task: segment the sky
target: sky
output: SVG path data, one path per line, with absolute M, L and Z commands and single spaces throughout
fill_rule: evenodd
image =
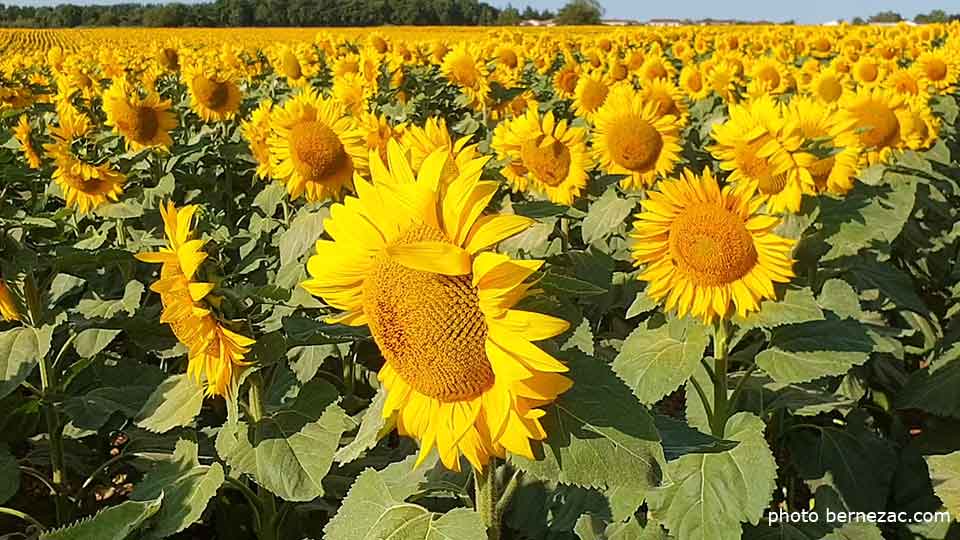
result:
M 815 24 L 840 19 L 849 20 L 857 16 L 865 17 L 880 11 L 894 10 L 911 20 L 917 13 L 925 13 L 935 9 L 942 9 L 950 13 L 960 13 L 960 0 L 599 0 L 606 10 L 605 18 L 633 19 L 643 21 L 654 18 L 698 19 L 702 18 L 781 21 L 792 20 L 805 24 Z M 61 3 L 92 4 L 102 4 L 141 0 L 0 0 L 9 5 L 53 6 Z M 520 8 L 529 5 L 537 9 L 548 8 L 555 11 L 564 4 L 567 0 L 484 0 L 498 7 L 505 7 L 508 3 Z M 199 0 L 178 0 L 185 3 L 195 3 Z M 152 3 L 159 3 L 164 0 L 147 0 Z
M 643 20 L 655 18 L 699 19 L 703 18 L 782 21 L 794 20 L 799 23 L 812 24 L 841 19 L 849 20 L 857 16 L 865 17 L 880 11 L 893 10 L 910 19 L 918 13 L 925 13 L 935 9 L 942 9 L 950 13 L 960 12 L 960 0 L 736 0 L 599 0 L 606 10 L 605 18 L 617 18 Z M 509 3 L 515 7 L 531 6 L 537 9 L 549 8 L 554 11 L 565 4 L 567 0 L 485 0 L 498 7 L 504 7 Z

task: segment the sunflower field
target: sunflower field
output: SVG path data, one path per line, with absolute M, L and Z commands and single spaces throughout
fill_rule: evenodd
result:
M 958 539 L 960 535 L 960 142 L 960 22 L 947 25 L 561 28 L 187 29 L 0 30 L 0 533 L 3 540 L 243 539 L 306 540 Z

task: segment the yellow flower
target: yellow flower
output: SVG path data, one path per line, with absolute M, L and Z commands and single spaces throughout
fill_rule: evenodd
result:
M 440 179 L 447 181 L 452 179 L 459 175 L 462 167 L 477 157 L 476 145 L 470 144 L 470 136 L 465 136 L 454 141 L 451 137 L 444 118 L 430 117 L 423 127 L 413 126 L 406 128 L 401 138 L 402 146 L 410 152 L 410 163 L 415 172 L 419 170 L 428 156 L 437 150 L 444 150 L 447 154 L 448 158 L 444 163 L 443 173 Z
M 894 150 L 906 148 L 910 143 L 907 133 L 902 130 L 897 112 L 907 109 L 907 102 L 903 97 L 889 90 L 871 89 L 861 89 L 846 98 L 841 102 L 841 114 L 853 123 L 854 129 L 858 134 L 860 145 L 864 150 L 863 157 L 869 165 L 884 162 L 889 159 Z
M 214 73 L 206 73 L 203 68 L 199 66 L 188 71 L 185 75 L 190 96 L 191 109 L 205 122 L 214 122 L 232 119 L 239 109 L 241 98 L 240 90 L 236 83 L 228 77 L 223 77 Z
M 916 59 L 914 66 L 924 83 L 945 94 L 951 93 L 960 73 L 960 65 L 956 58 L 956 54 L 951 54 L 945 51 L 926 51 Z
M 861 148 L 851 121 L 840 117 L 831 109 L 811 98 L 797 96 L 792 99 L 786 110 L 788 121 L 796 124 L 806 141 L 821 141 L 820 147 L 831 155 L 817 158 L 805 168 L 810 172 L 817 191 L 843 195 L 853 188 L 856 174 L 860 171 L 860 158 Z
M 388 141 L 399 138 L 398 130 L 391 126 L 386 117 L 369 112 L 365 112 L 360 119 L 361 127 L 365 133 L 366 148 L 368 152 L 376 152 L 384 162 L 388 159 L 386 151 Z
M 734 311 L 742 316 L 759 309 L 760 300 L 776 298 L 774 282 L 787 283 L 793 277 L 791 251 L 794 241 L 774 235 L 772 231 L 780 223 L 780 219 L 757 213 L 764 199 L 755 195 L 754 184 L 747 182 L 721 188 L 706 168 L 700 178 L 687 169 L 681 179 L 660 181 L 657 191 L 648 191 L 649 198 L 642 201 L 643 211 L 638 214 L 631 236 L 633 240 L 633 260 L 644 268 L 637 278 L 647 282 L 646 294 L 682 316 L 689 314 L 710 323 L 717 318 L 728 318 Z
M 367 160 L 363 142 L 363 133 L 357 127 L 354 119 L 346 115 L 341 105 L 331 99 L 322 98 L 311 89 L 306 89 L 280 107 L 274 109 L 271 114 L 272 133 L 268 141 L 271 157 L 271 172 L 273 177 L 285 184 L 292 200 L 305 195 L 308 201 L 319 201 L 340 196 L 342 190 L 349 187 L 355 171 L 365 169 Z
M 30 168 L 35 169 L 39 169 L 42 163 L 39 155 L 32 145 L 31 138 L 32 128 L 26 115 L 20 115 L 17 125 L 14 131 L 14 135 L 21 147 L 21 150 Z
M 678 160 L 680 151 L 678 125 L 674 116 L 658 114 L 659 103 L 645 101 L 630 87 L 621 87 L 611 92 L 603 106 L 596 112 L 593 146 L 594 159 L 606 173 L 628 175 L 620 182 L 624 189 L 640 189 L 652 186 L 656 179 L 670 173 Z
M 490 89 L 485 65 L 477 50 L 465 44 L 459 44 L 445 55 L 441 67 L 441 71 L 447 79 L 459 87 L 468 100 L 468 104 L 474 106 L 482 106 L 487 99 Z
M 18 305 L 11 292 L 6 282 L 2 279 L 0 279 L 0 317 L 9 322 L 19 321 L 20 317 Z
M 701 71 L 696 65 L 688 64 L 682 68 L 679 78 L 680 87 L 690 100 L 694 101 L 702 99 L 708 96 L 711 90 L 707 84 Z
M 847 86 L 843 75 L 832 68 L 826 68 L 814 75 L 811 81 L 807 86 L 809 93 L 822 102 L 828 104 L 837 103 L 847 92 Z
M 207 395 L 229 396 L 235 373 L 238 368 L 248 365 L 244 358 L 255 341 L 228 329 L 216 319 L 211 309 L 210 296 L 216 285 L 196 280 L 198 270 L 208 255 L 203 251 L 204 240 L 194 239 L 193 222 L 198 206 L 192 205 L 177 209 L 171 201 L 160 207 L 168 245 L 155 252 L 141 252 L 135 257 L 143 262 L 162 264 L 159 279 L 151 285 L 151 290 L 159 294 L 163 308 L 160 321 L 169 325 L 176 336 L 189 350 L 188 374 L 199 384 L 204 385 Z
M 528 227 L 533 221 L 518 215 L 481 215 L 499 186 L 479 180 L 485 159 L 472 160 L 449 184 L 440 181 L 447 155 L 440 149 L 429 156 L 416 176 L 395 141 L 388 147 L 389 169 L 375 153 L 370 156 L 373 184 L 357 179 L 357 195 L 333 206 L 324 228 L 333 240 L 318 240 L 315 254 L 308 262 L 309 279 L 301 286 L 344 313 L 334 319 L 351 325 L 367 325 L 386 361 L 378 376 L 387 392 L 382 416 L 395 419 L 399 433 L 419 439 L 421 463 L 434 447 L 446 467 L 459 471 L 461 454 L 477 469 L 485 467 L 492 456 L 504 457 L 506 452 L 533 458 L 532 441 L 547 437 L 540 420 L 545 413 L 540 408 L 570 387 L 571 381 L 560 374 L 568 368 L 532 343 L 559 335 L 569 327 L 565 321 L 537 313 L 512 309 L 532 285 L 526 281 L 541 265 L 541 261 L 521 261 L 483 250 Z
M 251 152 L 258 164 L 256 174 L 260 179 L 269 177 L 271 164 L 268 140 L 270 135 L 271 115 L 273 107 L 273 101 L 265 98 L 251 114 L 250 119 L 242 122 L 241 129 L 243 135 L 250 145 Z
M 575 63 L 567 63 L 562 66 L 553 76 L 552 80 L 553 86 L 558 97 L 563 98 L 570 98 L 574 97 L 579 78 L 579 65 Z
M 593 116 L 604 104 L 610 91 L 610 82 L 600 71 L 596 71 L 588 74 L 581 74 L 578 78 L 574 92 L 574 98 L 573 105 L 576 115 L 587 120 L 592 120 Z
M 162 100 L 156 92 L 148 89 L 144 99 L 122 79 L 116 79 L 103 96 L 103 110 L 106 115 L 106 125 L 113 127 L 117 133 L 123 136 L 129 149 L 137 151 L 147 148 L 157 148 L 168 150 L 172 143 L 170 131 L 176 128 L 178 124 L 175 114 L 170 111 L 171 105 L 170 100 Z
M 638 92 L 640 96 L 644 101 L 657 103 L 657 116 L 673 116 L 682 128 L 688 122 L 688 108 L 682 92 L 674 83 L 667 79 L 656 79 L 643 82 Z
M 334 97 L 351 115 L 359 117 L 366 111 L 367 107 L 366 99 L 368 95 L 368 88 L 365 84 L 365 80 L 358 74 L 351 73 L 336 78 L 333 83 L 332 92 Z
M 499 159 L 508 161 L 501 171 L 515 190 L 527 190 L 544 193 L 553 202 L 570 205 L 587 185 L 587 171 L 592 165 L 585 143 L 586 135 L 583 128 L 570 127 L 565 120 L 556 122 L 552 111 L 548 111 L 541 119 L 536 106 L 531 106 L 524 115 L 498 125 L 493 135 L 492 146 Z

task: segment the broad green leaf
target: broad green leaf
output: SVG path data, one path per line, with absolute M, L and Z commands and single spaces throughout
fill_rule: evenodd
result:
M 943 342 L 937 348 L 934 359 L 927 368 L 919 369 L 911 373 L 906 383 L 897 397 L 897 406 L 902 409 L 915 408 L 938 415 L 960 418 L 960 356 L 960 325 L 954 325 L 949 331 Z
M 727 452 L 704 454 L 689 454 L 667 464 L 667 472 L 673 483 L 653 490 L 647 497 L 651 516 L 662 523 L 674 537 L 686 540 L 738 540 L 741 535 L 741 522 L 758 523 L 768 505 L 775 487 L 776 464 L 764 436 L 764 422 L 750 413 L 741 412 L 730 418 L 725 428 L 725 437 L 740 444 Z
M 159 511 L 149 521 L 148 538 L 165 538 L 182 530 L 199 520 L 204 510 L 224 481 L 223 467 L 218 463 L 214 463 L 210 466 L 200 466 L 198 459 L 198 451 L 196 442 L 181 439 L 177 443 L 172 459 L 159 464 L 147 473 L 143 481 L 138 484 L 130 496 L 130 500 L 139 501 L 154 500 L 162 495 L 162 503 Z
M 858 295 L 851 285 L 840 279 L 830 279 L 823 284 L 818 300 L 820 306 L 833 312 L 839 317 L 857 319 L 861 318 L 863 314 Z
M 652 416 L 623 383 L 605 365 L 594 359 L 581 354 L 569 354 L 570 377 L 575 381 L 575 385 L 552 404 L 542 407 L 546 414 L 542 420 L 547 437 L 543 444 L 543 458 L 532 461 L 519 456 L 510 457 L 516 464 L 534 477 L 587 487 L 606 488 L 622 488 L 639 496 L 662 482 L 665 459 Z
M 641 402 L 649 404 L 654 403 L 680 386 L 688 378 L 699 363 L 710 340 L 708 329 L 692 318 L 672 319 L 657 328 L 649 329 L 641 325 L 629 335 L 612 365 L 614 371 L 632 390 Z
M 68 526 L 58 529 L 46 532 L 40 536 L 40 540 L 125 540 L 135 531 L 142 529 L 147 520 L 158 512 L 161 506 L 162 496 L 155 499 L 146 501 L 126 501 L 118 505 L 102 510 L 92 517 L 84 518 Z
M 889 441 L 880 438 L 864 425 L 863 415 L 856 411 L 847 416 L 848 423 L 845 429 L 832 426 L 826 426 L 797 430 L 789 436 L 788 445 L 801 478 L 808 480 L 819 480 L 829 473 L 847 508 L 853 511 L 877 511 L 885 508 L 897 459 L 893 446 Z
M 946 455 L 934 455 L 925 457 L 930 473 L 930 478 L 937 496 L 955 519 L 960 515 L 960 450 Z
M 4 504 L 14 496 L 18 492 L 20 485 L 20 470 L 17 462 L 15 458 L 10 452 L 6 444 L 0 444 L 0 505 Z
M 769 348 L 759 353 L 756 358 L 756 363 L 776 381 L 782 383 L 795 383 L 808 381 L 830 375 L 839 375 L 847 372 L 851 366 L 865 363 L 874 348 L 874 343 L 864 327 L 855 321 L 845 319 L 814 321 L 780 327 L 774 330 Z
M 645 291 L 642 290 L 637 292 L 635 299 L 628 308 L 626 314 L 626 318 L 629 319 L 633 318 L 641 314 L 654 310 L 657 306 L 657 301 L 647 295 Z
M 636 517 L 632 515 L 626 522 L 608 523 L 589 514 L 584 514 L 578 519 L 574 530 L 582 540 L 667 540 L 668 536 L 665 530 L 656 523 L 651 521 L 645 527 L 641 526 Z
M 744 317 L 737 316 L 733 318 L 734 323 L 744 329 L 755 328 L 771 328 L 789 324 L 794 324 L 812 321 L 823 320 L 824 316 L 814 297 L 812 290 L 808 287 L 787 289 L 780 300 L 773 301 L 769 300 L 761 302 L 759 312 L 751 313 Z
M 575 348 L 588 355 L 593 355 L 595 351 L 593 333 L 591 329 L 591 324 L 589 320 L 583 319 L 579 325 L 575 328 L 570 336 L 565 343 L 561 346 L 561 350 L 566 350 Z
M 323 221 L 329 216 L 329 210 L 325 208 L 313 212 L 303 207 L 297 214 L 290 223 L 290 228 L 279 236 L 279 246 L 280 260 L 282 266 L 295 263 L 305 254 L 312 251 L 314 244 L 324 231 Z
M 877 525 L 870 523 L 847 523 L 823 537 L 822 540 L 884 540 L 884 537 Z
M 635 204 L 634 200 L 618 198 L 616 187 L 609 187 L 605 193 L 590 205 L 588 213 L 582 223 L 582 237 L 585 244 L 590 244 L 622 227 L 627 220 Z
M 504 252 L 517 257 L 530 257 L 541 258 L 560 251 L 560 239 L 554 239 L 551 243 L 550 238 L 556 227 L 557 218 L 543 218 L 526 230 L 502 241 L 499 245 Z
M 844 256 L 855 255 L 863 249 L 871 247 L 876 243 L 890 244 L 896 239 L 912 211 L 915 199 L 916 183 L 899 183 L 895 185 L 869 186 L 860 183 L 846 196 L 837 199 L 824 197 L 820 199 L 821 211 L 818 222 L 821 226 L 826 241 L 832 248 L 820 259 L 827 262 Z
M 39 330 L 21 326 L 0 333 L 0 398 L 5 397 L 18 387 L 32 372 L 38 363 L 41 357 L 46 355 L 49 351 L 53 328 L 49 326 Z
M 869 292 L 879 295 L 890 303 L 893 308 L 911 310 L 921 314 L 927 314 L 929 310 L 922 299 L 917 293 L 911 277 L 896 266 L 891 262 L 880 262 L 868 257 L 852 257 L 840 260 L 844 278 L 852 285 L 862 293 Z
M 82 358 L 91 358 L 107 347 L 121 332 L 121 330 L 92 328 L 81 331 L 74 340 L 74 347 L 78 355 Z
M 608 290 L 587 281 L 548 270 L 542 274 L 542 276 L 538 283 L 546 292 L 563 296 L 576 297 L 592 296 L 605 294 Z
M 95 388 L 83 395 L 69 398 L 63 402 L 63 409 L 75 427 L 82 429 L 97 430 L 104 425 L 113 413 L 120 411 L 127 417 L 134 417 L 138 412 L 141 405 L 150 395 L 154 388 L 149 386 L 131 385 L 121 387 L 112 387 L 104 386 Z
M 721 440 L 697 430 L 678 419 L 658 414 L 654 418 L 655 424 L 661 439 L 666 459 L 671 461 L 684 455 L 692 453 L 707 453 L 727 451 L 735 447 L 735 442 Z
M 472 510 L 464 508 L 455 509 L 445 514 L 436 514 L 418 505 L 405 502 L 406 498 L 413 494 L 416 488 L 404 483 L 398 484 L 390 482 L 389 476 L 373 469 L 367 469 L 358 476 L 338 512 L 324 527 L 324 538 L 328 540 L 371 540 L 382 539 L 411 540 L 486 540 L 487 534 L 479 515 Z M 410 461 L 403 462 L 408 468 Z
M 189 424 L 199 413 L 203 403 L 204 391 L 202 387 L 187 374 L 172 375 L 161 383 L 146 401 L 137 416 L 137 426 L 158 433 L 163 433 L 171 429 Z
M 230 465 L 232 474 L 246 474 L 275 494 L 288 501 L 309 501 L 324 494 L 323 480 L 331 466 L 343 432 L 355 426 L 352 421 L 334 401 L 337 395 L 335 387 L 326 382 L 315 380 L 303 387 L 294 403 L 287 409 L 280 410 L 251 425 L 245 422 L 229 423 L 222 428 L 216 440 L 217 453 Z
M 357 459 L 366 451 L 374 447 L 380 439 L 392 430 L 394 422 L 389 422 L 383 418 L 383 406 L 386 400 L 386 391 L 380 389 L 362 416 L 357 434 L 349 444 L 337 450 L 334 459 L 339 463 L 348 463 Z

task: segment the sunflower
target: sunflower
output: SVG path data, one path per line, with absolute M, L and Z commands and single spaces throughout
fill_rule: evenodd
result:
M 876 87 L 882 84 L 886 77 L 887 67 L 883 61 L 871 55 L 864 55 L 852 65 L 851 73 L 855 82 L 861 87 L 869 88 Z
M 683 67 L 679 76 L 679 83 L 680 87 L 690 100 L 694 101 L 706 98 L 709 94 L 711 89 L 706 83 L 699 67 L 695 65 L 689 64 Z
M 750 74 L 751 78 L 748 88 L 748 93 L 753 96 L 759 96 L 765 94 L 774 95 L 778 95 L 787 91 L 789 87 L 786 67 L 776 60 L 772 58 L 766 57 L 758 60 L 752 67 Z
M 639 94 L 629 87 L 621 87 L 612 92 L 603 106 L 597 112 L 594 119 L 595 127 L 593 149 L 595 161 L 609 174 L 628 175 L 620 184 L 625 189 L 639 189 L 652 186 L 657 178 L 670 173 L 678 160 L 681 149 L 679 142 L 678 123 L 672 115 L 658 115 L 659 103 L 644 101 Z
M 0 279 L 0 316 L 5 321 L 12 322 L 19 321 L 21 317 L 20 316 L 18 305 L 11 292 L 6 282 L 2 279 Z
M 251 114 L 250 119 L 244 121 L 241 125 L 241 130 L 244 137 L 249 143 L 251 152 L 257 163 L 256 176 L 262 179 L 269 177 L 271 164 L 268 140 L 270 135 L 271 115 L 273 107 L 273 101 L 265 98 Z
M 920 55 L 914 62 L 914 66 L 924 83 L 945 94 L 952 92 L 960 73 L 960 63 L 956 60 L 956 56 L 943 51 L 928 51 Z
M 712 131 L 716 144 L 708 148 L 712 155 L 720 161 L 721 170 L 731 171 L 730 182 L 750 182 L 756 184 L 763 195 L 769 196 L 768 209 L 772 212 L 799 212 L 803 193 L 814 193 L 813 179 L 807 167 L 813 163 L 814 157 L 802 150 L 804 140 L 797 124 L 786 122 L 781 113 L 781 109 L 769 95 L 730 107 L 727 122 L 714 124 Z
M 640 96 L 644 101 L 657 103 L 657 116 L 669 115 L 675 117 L 681 127 L 686 126 L 688 119 L 688 107 L 682 92 L 674 83 L 667 79 L 657 79 L 643 82 L 638 92 Z
M 410 152 L 410 163 L 415 171 L 419 171 L 428 156 L 438 149 L 446 151 L 448 158 L 444 163 L 444 169 L 440 179 L 447 181 L 457 177 L 464 166 L 478 156 L 475 144 L 470 144 L 471 136 L 465 136 L 453 141 L 443 117 L 429 117 L 423 127 L 411 126 L 406 129 L 401 138 L 402 145 Z
M 147 148 L 160 148 L 166 150 L 172 145 L 170 131 L 176 128 L 178 123 L 175 113 L 170 110 L 171 100 L 162 100 L 154 90 L 148 90 L 144 99 L 122 79 L 116 79 L 103 96 L 103 110 L 106 115 L 106 125 L 113 127 L 117 133 L 123 136 L 129 149 L 137 151 Z
M 578 83 L 580 74 L 579 65 L 573 62 L 563 65 L 553 76 L 552 80 L 555 91 L 558 97 L 566 99 L 574 97 Z
M 550 200 L 556 203 L 570 205 L 586 186 L 588 170 L 592 164 L 586 148 L 586 134 L 583 128 L 569 127 L 566 120 L 556 121 L 551 110 L 541 118 L 535 106 L 531 106 L 524 115 L 498 125 L 494 133 L 491 145 L 499 159 L 509 162 L 501 171 L 515 190 L 529 190 L 545 193 Z
M 192 205 L 177 209 L 171 201 L 160 207 L 168 245 L 155 252 L 141 252 L 135 257 L 142 262 L 162 264 L 159 279 L 151 285 L 151 290 L 159 294 L 163 308 L 160 321 L 169 325 L 176 336 L 189 350 L 187 373 L 199 384 L 204 385 L 207 395 L 229 396 L 236 369 L 248 365 L 243 359 L 255 341 L 227 328 L 216 319 L 210 307 L 216 303 L 212 295 L 216 285 L 196 280 L 197 274 L 207 255 L 203 250 L 204 240 L 194 239 L 193 222 L 198 206 Z
M 851 121 L 837 116 L 833 110 L 811 98 L 797 96 L 792 99 L 786 110 L 788 121 L 796 124 L 804 138 L 809 141 L 823 141 L 821 148 L 824 154 L 808 165 L 807 169 L 811 175 L 817 191 L 843 195 L 853 188 L 855 177 L 860 170 L 859 164 L 861 150 L 857 136 Z
M 832 68 L 825 68 L 813 76 L 810 82 L 807 86 L 809 93 L 824 103 L 831 104 L 838 102 L 847 92 L 847 88 L 844 75 Z
M 894 111 L 900 124 L 901 136 L 904 140 L 907 147 L 914 150 L 921 150 L 931 147 L 938 139 L 940 127 L 940 119 L 933 115 L 925 99 L 921 98 L 908 99 L 908 106 Z
M 578 78 L 574 92 L 574 98 L 573 105 L 575 114 L 587 120 L 592 120 L 593 116 L 603 105 L 610 91 L 610 82 L 605 75 L 598 71 L 587 74 L 581 74 Z
M 202 68 L 197 67 L 189 70 L 185 75 L 187 85 L 190 96 L 190 104 L 193 111 L 205 122 L 214 122 L 232 119 L 239 109 L 241 98 L 240 90 L 236 83 L 230 78 L 207 72 Z
M 363 77 L 357 74 L 350 73 L 335 79 L 332 88 L 332 93 L 334 97 L 352 116 L 359 117 L 366 111 L 367 107 L 368 87 Z
M 919 96 L 925 93 L 920 78 L 917 73 L 913 70 L 901 68 L 893 71 L 889 74 L 885 82 L 885 86 L 896 93 L 908 97 Z
M 459 44 L 446 54 L 441 65 L 441 71 L 447 79 L 458 86 L 467 98 L 469 106 L 482 106 L 486 100 L 490 90 L 486 67 L 478 51 L 466 44 Z
M 289 47 L 284 47 L 281 51 L 276 65 L 280 74 L 284 76 L 290 86 L 303 86 L 309 84 L 304 75 L 303 70 L 299 59 L 294 49 Z
M 305 194 L 308 201 L 317 201 L 340 196 L 342 189 L 349 187 L 355 171 L 365 169 L 367 161 L 363 143 L 363 132 L 357 127 L 354 119 L 346 115 L 341 105 L 334 100 L 321 97 L 311 89 L 305 89 L 280 107 L 274 109 L 270 118 L 272 133 L 268 140 L 271 158 L 271 171 L 273 177 L 285 183 L 290 196 L 293 200 Z
M 26 115 L 21 115 L 14 131 L 14 136 L 19 143 L 23 154 L 30 168 L 35 169 L 39 169 L 42 163 L 39 155 L 35 149 L 31 141 L 32 128 Z
M 861 89 L 849 96 L 841 104 L 841 114 L 852 122 L 859 138 L 860 146 L 864 148 L 863 156 L 869 165 L 887 161 L 894 150 L 906 148 L 910 143 L 901 127 L 898 113 L 908 108 L 906 99 L 890 90 L 870 89 Z
M 496 183 L 479 181 L 485 158 L 469 161 L 458 176 L 443 187 L 441 176 L 447 155 L 441 150 L 429 155 L 416 177 L 396 142 L 388 147 L 389 169 L 375 153 L 370 156 L 373 184 L 357 179 L 357 196 L 334 205 L 324 227 L 333 240 L 319 240 L 307 267 L 311 277 L 301 286 L 344 313 L 334 319 L 354 326 L 367 325 L 386 362 L 378 375 L 388 394 L 382 413 L 385 418 L 395 418 L 399 433 L 420 440 L 419 463 L 436 447 L 443 465 L 458 472 L 461 454 L 478 470 L 486 466 L 492 456 L 504 457 L 506 452 L 533 458 L 532 441 L 547 437 L 540 420 L 545 414 L 540 408 L 572 385 L 562 374 L 568 368 L 532 343 L 559 335 L 569 327 L 565 321 L 537 313 L 513 309 L 532 286 L 526 281 L 541 265 L 541 261 L 519 260 L 482 250 L 527 228 L 533 220 L 517 215 L 481 215 L 498 188 Z
M 700 178 L 688 169 L 680 179 L 659 182 L 657 191 L 648 191 L 649 198 L 641 202 L 643 209 L 637 216 L 631 236 L 634 241 L 633 256 L 636 265 L 645 266 L 637 278 L 648 283 L 646 290 L 650 297 L 663 303 L 666 310 L 675 310 L 681 317 L 689 314 L 710 323 L 717 318 L 726 318 L 734 311 L 742 316 L 759 309 L 759 302 L 764 299 L 776 299 L 774 283 L 787 283 L 793 277 L 791 252 L 794 241 L 772 234 L 780 222 L 778 218 L 758 213 L 764 198 L 755 195 L 755 184 L 747 182 L 721 188 L 706 168 Z
M 177 49 L 170 47 L 162 47 L 157 50 L 156 59 L 159 66 L 167 71 L 178 71 L 180 67 L 180 57 Z
M 718 95 L 727 103 L 733 103 L 737 101 L 737 87 L 739 80 L 736 64 L 726 61 L 712 61 L 705 68 L 705 76 L 707 83 L 707 87 Z

